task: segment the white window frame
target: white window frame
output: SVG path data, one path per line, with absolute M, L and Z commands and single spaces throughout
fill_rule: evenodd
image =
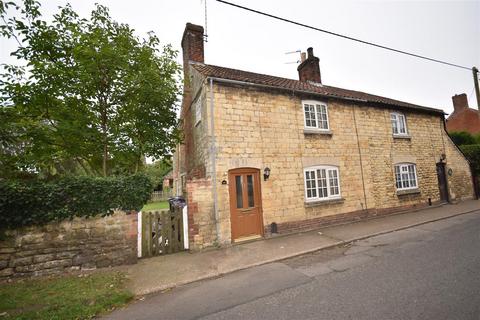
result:
M 392 134 L 395 136 L 408 136 L 408 130 L 407 126 L 406 117 L 403 113 L 397 112 L 392 112 L 390 113 L 390 117 L 392 128 Z M 400 130 L 402 126 L 403 123 L 404 132 L 400 132 Z M 397 132 L 395 132 L 395 127 L 397 130 Z
M 330 131 L 330 128 L 328 112 L 328 105 L 324 102 L 312 100 L 303 100 L 302 103 L 302 110 L 304 122 L 304 128 L 310 130 L 326 131 Z M 308 120 L 316 122 L 315 123 L 315 125 L 307 125 L 307 117 L 306 113 L 305 108 L 306 105 L 311 106 L 313 106 L 314 110 L 315 119 L 314 120 L 310 119 Z M 318 118 L 318 116 L 321 112 L 320 111 L 321 107 L 325 107 L 325 113 L 326 119 L 321 120 L 326 122 L 326 128 L 324 128 L 320 127 L 320 122 Z
M 195 113 L 195 126 L 199 123 L 201 122 L 202 118 L 202 109 L 201 100 L 202 99 L 198 98 L 194 105 Z
M 341 184 L 340 179 L 339 168 L 336 166 L 320 165 L 322 166 L 313 166 L 304 168 L 304 175 L 305 201 L 308 202 L 314 202 L 330 200 L 335 199 L 341 199 Z M 325 180 L 327 191 L 327 196 L 320 197 L 319 183 L 319 179 L 318 172 L 321 170 L 325 170 Z M 307 172 L 310 177 L 311 181 L 311 174 L 314 173 L 314 181 L 315 187 L 312 188 L 311 183 L 308 189 L 307 178 Z M 330 176 L 330 172 L 335 172 L 337 185 L 333 185 Z M 315 190 L 315 196 L 308 197 L 308 190 Z M 332 194 L 331 187 L 339 189 L 337 194 Z
M 418 189 L 418 178 L 417 173 L 416 164 L 412 163 L 398 163 L 394 165 L 395 186 L 398 191 L 407 190 Z M 415 186 L 412 185 L 411 181 L 415 181 Z M 410 171 L 411 168 L 413 168 L 413 172 Z M 398 183 L 401 183 L 399 188 Z M 412 179 L 412 172 L 414 180 Z M 403 178 L 407 175 L 406 179 Z M 400 180 L 397 179 L 400 178 Z M 398 172 L 397 170 L 398 167 Z

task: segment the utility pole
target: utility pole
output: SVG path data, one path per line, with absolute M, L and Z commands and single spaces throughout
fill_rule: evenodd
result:
M 478 75 L 479 71 L 476 67 L 472 67 L 473 78 L 474 80 L 474 85 L 476 94 L 477 106 L 480 112 L 480 95 L 479 82 Z

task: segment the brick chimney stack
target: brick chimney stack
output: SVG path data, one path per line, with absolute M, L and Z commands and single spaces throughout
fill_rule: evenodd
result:
M 463 93 L 461 94 L 452 96 L 452 99 L 455 113 L 469 108 L 467 96 L 465 93 Z
M 184 117 L 184 113 L 189 107 L 192 101 L 191 90 L 190 67 L 188 62 L 193 62 L 204 63 L 204 30 L 202 26 L 189 23 L 187 23 L 183 35 L 181 43 L 183 56 L 183 64 L 184 80 L 182 106 L 181 117 Z M 188 125 L 186 124 L 185 130 L 187 130 Z
M 183 55 L 184 88 L 183 101 L 182 99 L 184 105 L 190 105 L 192 97 L 191 96 L 190 80 L 189 70 L 190 72 L 189 62 L 195 62 L 204 63 L 204 30 L 202 26 L 189 23 L 187 23 L 184 31 L 181 43 Z
M 319 63 L 319 58 L 314 56 L 312 47 L 307 49 L 307 58 L 299 65 L 297 69 L 299 74 L 299 81 L 310 81 L 314 82 L 321 83 L 321 77 Z
M 187 67 L 189 61 L 204 63 L 204 30 L 202 26 L 189 23 L 187 23 L 184 32 L 181 43 L 183 52 L 183 58 L 184 70 L 188 69 Z

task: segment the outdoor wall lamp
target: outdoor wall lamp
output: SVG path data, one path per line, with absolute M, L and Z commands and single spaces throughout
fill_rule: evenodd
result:
M 266 167 L 264 170 L 264 175 L 263 173 L 264 181 L 267 181 L 270 175 L 270 168 Z

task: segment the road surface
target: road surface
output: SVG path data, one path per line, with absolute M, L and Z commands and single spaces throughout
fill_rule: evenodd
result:
M 276 319 L 436 319 L 480 319 L 480 211 L 358 241 L 352 244 L 236 272 L 217 279 L 203 281 L 187 285 L 164 292 L 150 295 L 124 309 L 116 311 L 105 319 Z

